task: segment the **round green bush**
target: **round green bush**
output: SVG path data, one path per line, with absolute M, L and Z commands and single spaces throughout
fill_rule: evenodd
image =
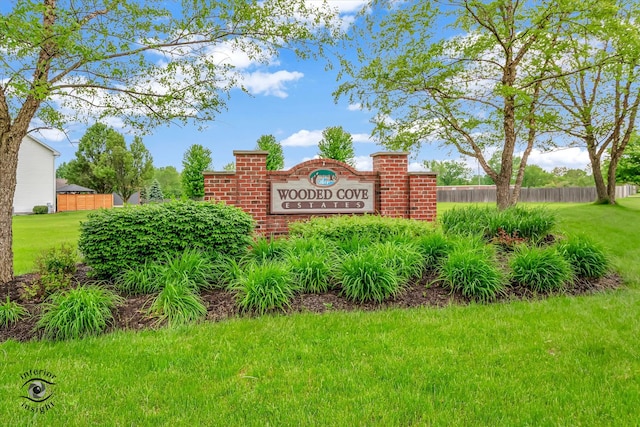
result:
M 510 260 L 511 276 L 512 280 L 529 288 L 536 291 L 543 292 L 562 289 L 573 277 L 573 272 L 572 267 L 569 262 L 562 257 L 555 248 L 545 248 L 521 246 L 516 251 Z
M 220 203 L 185 201 L 174 201 L 161 204 L 151 204 L 120 209 L 100 210 L 89 214 L 86 221 L 81 223 L 81 232 L 78 245 L 86 263 L 93 268 L 96 275 L 103 278 L 111 278 L 123 271 L 143 265 L 147 261 L 157 261 L 163 257 L 181 253 L 188 249 L 236 256 L 245 252 L 254 228 L 254 222 L 250 215 L 235 207 Z
M 385 262 L 380 257 L 379 251 L 372 248 L 370 249 L 346 255 L 338 268 L 337 277 L 342 289 L 342 293 L 349 299 L 354 301 L 363 302 L 372 301 L 381 302 L 388 298 L 397 294 L 401 288 L 401 279 L 392 266 Z
M 459 291 L 465 296 L 479 301 L 486 302 L 495 299 L 504 289 L 504 282 L 502 274 L 488 250 L 481 250 L 461 246 L 454 249 L 450 252 L 447 258 L 443 263 L 440 270 L 440 277 L 443 281 L 445 286 L 455 291 Z
M 111 310 L 122 300 L 112 292 L 96 286 L 81 286 L 64 292 L 59 292 L 52 294 L 43 306 L 43 313 L 36 325 L 43 330 L 45 337 L 58 340 L 74 339 L 86 336 L 97 335 L 103 332 L 113 317 Z
M 557 248 L 560 253 L 572 266 L 577 276 L 588 278 L 598 278 L 604 276 L 607 272 L 609 268 L 609 264 L 608 259 L 603 249 L 586 237 L 580 236 L 574 236 L 558 243 Z

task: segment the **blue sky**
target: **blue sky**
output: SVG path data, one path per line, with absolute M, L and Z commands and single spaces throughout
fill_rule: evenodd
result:
M 299 60 L 289 53 L 284 52 L 267 66 L 252 63 L 239 52 L 226 51 L 223 45 L 221 49 L 245 76 L 245 84 L 252 96 L 247 95 L 238 89 L 233 89 L 226 111 L 217 116 L 216 120 L 205 124 L 206 128 L 200 132 L 197 125 L 187 126 L 172 125 L 157 128 L 143 138 L 145 144 L 152 154 L 155 167 L 173 166 L 181 171 L 183 154 L 191 144 L 198 143 L 212 150 L 213 168 L 220 171 L 225 164 L 233 161 L 233 150 L 253 150 L 260 135 L 273 134 L 283 147 L 286 169 L 315 156 L 322 130 L 330 126 L 341 126 L 353 135 L 357 169 L 365 170 L 372 168 L 370 154 L 386 150 L 370 140 L 372 112 L 363 111 L 345 100 L 334 103 L 332 93 L 337 87 L 336 70 L 327 71 L 325 60 Z M 543 155 L 534 151 L 529 162 L 550 169 L 557 165 L 584 169 L 588 163 L 587 151 L 573 148 Z M 69 139 L 59 132 L 49 131 L 34 135 L 61 153 L 58 163 L 73 159 L 78 140 L 84 132 L 84 127 L 75 125 L 69 127 Z M 435 146 L 426 146 L 418 153 L 412 153 L 410 168 L 417 171 L 422 160 L 460 159 L 457 152 Z M 364 4 L 363 0 L 335 0 L 329 2 L 341 9 L 343 18 L 349 21 L 357 9 Z M 127 135 L 117 117 L 108 122 L 131 141 L 133 135 Z M 475 161 L 470 161 L 474 168 L 475 174 Z

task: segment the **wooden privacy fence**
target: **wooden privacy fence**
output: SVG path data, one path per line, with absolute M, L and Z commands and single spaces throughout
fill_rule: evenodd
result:
M 57 212 L 69 211 L 92 210 L 103 208 L 113 208 L 113 194 L 57 194 Z
M 595 187 L 567 187 L 565 188 L 522 188 L 519 201 L 524 202 L 565 202 L 586 203 L 596 201 L 596 191 Z M 496 191 L 495 187 L 483 186 L 476 187 L 468 186 L 461 186 L 457 187 L 437 187 L 437 202 L 466 202 L 470 203 L 491 202 L 496 202 Z M 631 185 L 616 186 L 616 198 L 623 198 L 636 194 L 636 187 Z

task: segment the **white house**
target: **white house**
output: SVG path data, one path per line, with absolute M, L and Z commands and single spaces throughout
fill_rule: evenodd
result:
M 23 140 L 18 153 L 17 181 L 14 196 L 13 208 L 15 214 L 26 213 L 32 213 L 34 205 L 51 205 L 50 213 L 56 211 L 56 199 L 55 158 L 61 154 L 37 139 L 27 135 Z

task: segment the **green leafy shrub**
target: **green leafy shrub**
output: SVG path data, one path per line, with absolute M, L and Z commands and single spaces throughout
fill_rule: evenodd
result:
M 401 280 L 394 270 L 392 266 L 384 262 L 380 258 L 379 253 L 374 248 L 346 255 L 339 266 L 337 273 L 337 277 L 342 288 L 342 293 L 349 299 L 360 302 L 373 301 L 381 302 L 388 298 L 397 294 L 401 288 Z
M 44 205 L 36 205 L 35 207 L 34 205 L 32 212 L 35 214 L 46 214 L 50 211 L 49 210 L 48 206 Z
M 49 301 L 43 305 L 43 314 L 37 324 L 38 328 L 43 328 L 45 337 L 57 340 L 74 339 L 86 336 L 97 335 L 103 332 L 113 317 L 111 310 L 122 300 L 116 295 L 105 289 L 95 286 L 81 286 L 67 291 L 54 293 L 49 297 Z
M 361 237 L 357 236 L 353 236 L 336 242 L 336 246 L 338 251 L 343 254 L 350 254 L 357 253 L 361 251 L 365 250 L 371 246 L 373 242 L 370 237 L 366 236 Z
M 424 256 L 414 244 L 409 243 L 388 241 L 390 242 L 378 243 L 372 245 L 371 250 L 376 253 L 379 261 L 391 267 L 399 278 L 401 283 L 405 284 L 412 278 L 420 277 L 424 271 L 426 266 Z
M 253 310 L 262 314 L 273 309 L 283 309 L 288 306 L 298 287 L 293 280 L 293 276 L 289 267 L 285 264 L 281 262 L 271 261 L 266 261 L 262 263 L 249 263 L 243 270 L 242 274 L 238 278 L 234 287 L 236 294 L 236 300 L 240 308 L 244 310 Z
M 406 235 L 414 237 L 422 235 L 433 230 L 433 225 L 428 222 L 371 215 L 351 216 L 341 215 L 329 217 L 317 217 L 307 221 L 289 223 L 289 231 L 292 236 L 301 236 L 306 238 L 315 237 L 325 238 L 335 242 L 342 242 L 357 238 L 367 239 L 373 242 L 387 241 L 395 236 Z
M 193 292 L 192 282 L 185 278 L 181 281 L 170 281 L 165 283 L 162 289 L 153 302 L 150 307 L 150 311 L 162 320 L 166 320 L 170 326 L 180 325 L 194 322 L 206 316 L 207 310 L 200 296 Z
M 332 278 L 334 274 L 332 266 L 334 261 L 334 254 L 312 249 L 313 250 L 293 250 L 289 252 L 287 260 L 291 267 L 291 271 L 294 277 L 295 282 L 300 286 L 303 292 L 314 293 L 320 293 L 327 292 L 332 286 Z
M 439 218 L 444 232 L 448 234 L 471 235 L 479 234 L 488 240 L 498 237 L 502 234 L 514 238 L 520 238 L 532 241 L 539 241 L 545 238 L 552 230 L 556 223 L 556 216 L 554 212 L 545 208 L 528 208 L 516 206 L 500 211 L 492 207 L 467 206 L 463 208 L 457 208 L 444 212 Z
M 62 244 L 59 246 L 53 247 L 42 252 L 35 260 L 36 267 L 36 271 L 42 275 L 54 273 L 54 274 L 73 275 L 77 270 L 77 264 L 79 261 L 77 251 L 69 244 Z
M 13 301 L 10 301 L 9 297 L 7 297 L 6 302 L 0 305 L 0 327 L 4 327 L 9 326 L 16 323 L 20 320 L 25 318 L 29 316 L 28 311 L 21 305 Z
M 519 283 L 533 290 L 540 292 L 544 292 L 563 289 L 567 283 L 571 281 L 573 277 L 573 272 L 572 267 L 569 262 L 562 257 L 554 247 L 544 248 L 520 246 L 514 254 L 509 263 L 511 270 L 511 279 L 515 282 Z
M 90 213 L 85 221 L 81 223 L 81 232 L 79 240 L 79 247 L 87 264 L 91 266 L 99 277 L 112 278 L 122 271 L 142 265 L 148 260 L 156 261 L 168 256 L 181 253 L 188 249 L 231 255 L 243 254 L 249 244 L 254 225 L 253 218 L 239 208 L 220 203 L 185 201 L 173 201 L 168 203 L 143 205 L 122 209 L 102 210 Z
M 483 302 L 491 301 L 504 290 L 503 276 L 495 262 L 489 250 L 476 248 L 471 245 L 458 244 L 449 254 L 440 269 L 440 277 L 443 281 L 445 287 L 461 292 L 465 296 Z
M 604 276 L 607 272 L 609 268 L 609 261 L 603 249 L 602 249 L 592 241 L 586 237 L 582 236 L 574 236 L 558 243 L 557 248 L 560 253 L 572 266 L 577 276 L 588 278 L 598 278 Z

